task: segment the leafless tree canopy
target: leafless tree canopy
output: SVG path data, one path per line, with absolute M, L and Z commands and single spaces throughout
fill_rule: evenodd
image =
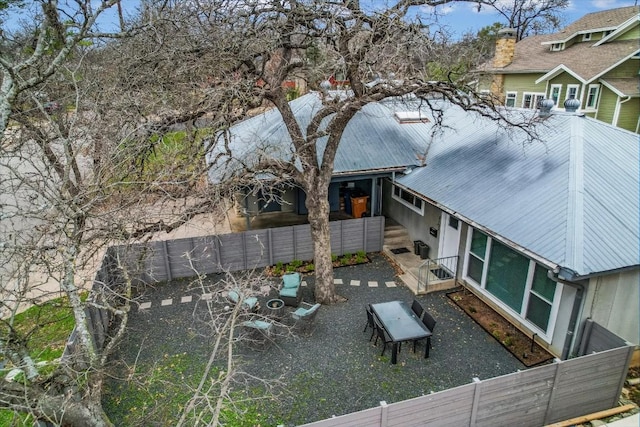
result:
M 129 23 L 120 15 L 121 34 L 100 34 L 95 21 L 104 10 L 119 6 L 118 0 L 65 2 L 45 1 L 30 2 L 36 13 L 20 33 L 4 33 L 0 50 L 0 128 L 3 132 L 0 148 L 1 197 L 0 242 L 3 327 L 0 343 L 0 355 L 25 372 L 25 382 L 1 382 L 0 406 L 71 425 L 110 425 L 99 403 L 104 363 L 127 323 L 132 280 L 124 280 L 123 294 L 116 299 L 82 300 L 83 282 L 78 272 L 88 269 L 108 244 L 145 240 L 154 232 L 171 231 L 194 216 L 223 205 L 219 202 L 241 188 L 266 190 L 281 182 L 304 189 L 314 244 L 317 301 L 330 304 L 341 300 L 334 287 L 330 247 L 328 189 L 337 150 L 348 122 L 368 103 L 410 94 L 439 112 L 432 99 L 438 98 L 511 127 L 527 128 L 527 124 L 501 113 L 491 99 L 479 96 L 468 87 L 469 76 L 458 68 L 447 38 L 434 39 L 422 21 L 410 18 L 416 6 L 444 4 L 447 0 L 403 0 L 387 3 L 348 1 L 270 1 L 203 0 L 195 1 L 148 0 L 142 3 L 140 13 Z M 53 377 L 41 376 L 28 351 L 28 338 L 19 336 L 11 324 L 20 308 L 52 295 L 65 295 L 72 309 L 77 330 L 77 356 L 67 364 L 60 364 Z M 229 127 L 256 109 L 277 108 L 285 124 L 293 147 L 285 158 L 263 155 L 251 163 L 225 145 Z M 318 92 L 323 103 L 303 129 L 291 109 L 283 82 L 304 81 L 307 87 Z M 112 312 L 118 326 L 104 352 L 96 352 L 84 309 L 93 305 Z M 205 153 L 221 152 L 220 162 L 233 159 L 244 167 L 225 170 L 226 180 L 216 187 L 207 184 Z M 339 97 L 326 93 L 321 83 L 332 77 L 344 83 Z M 274 177 L 273 181 L 254 179 L 264 173 Z M 197 399 L 210 399 L 198 390 Z M 126 279 L 126 265 L 118 265 Z

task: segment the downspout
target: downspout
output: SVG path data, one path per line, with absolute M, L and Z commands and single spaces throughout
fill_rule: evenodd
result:
M 578 318 L 585 292 L 585 286 L 578 283 L 568 282 L 560 280 L 558 276 L 560 270 L 557 266 L 554 270 L 548 270 L 547 276 L 551 280 L 557 283 L 574 287 L 577 291 L 574 301 L 570 317 L 564 344 L 561 356 L 561 360 L 566 360 L 568 356 L 575 338 L 577 336 L 578 322 Z
M 622 100 L 617 103 L 616 108 L 614 112 L 614 123 L 612 123 L 612 125 L 617 127 L 621 109 L 623 104 L 627 102 L 633 98 L 631 96 L 627 96 L 626 99 Z

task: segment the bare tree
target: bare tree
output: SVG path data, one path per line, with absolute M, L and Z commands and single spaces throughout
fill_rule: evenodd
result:
M 540 34 L 559 29 L 562 23 L 561 11 L 569 6 L 569 0 L 477 0 L 479 10 L 484 6 L 494 9 L 505 19 L 507 27 L 516 29 L 516 42 L 530 35 Z
M 234 107 L 222 108 L 231 96 L 202 96 L 206 74 L 193 79 L 194 69 L 186 66 L 179 73 L 161 62 L 175 53 L 157 48 L 158 22 L 144 31 L 153 16 L 143 14 L 136 24 L 138 38 L 117 38 L 108 43 L 80 43 L 80 37 L 48 77 L 28 85 L 16 85 L 4 99 L 12 125 L 2 141 L 0 159 L 2 215 L 0 219 L 0 309 L 2 313 L 0 336 L 0 357 L 6 368 L 23 372 L 24 381 L 0 381 L 0 407 L 63 425 L 111 425 L 100 404 L 105 363 L 125 331 L 133 290 L 128 264 L 116 258 L 116 266 L 123 280 L 120 288 L 98 287 L 86 301 L 81 295 L 90 285 L 99 261 L 109 245 L 144 241 L 157 233 L 172 231 L 201 212 L 214 212 L 222 205 L 219 195 L 202 185 L 205 166 L 203 158 L 202 143 L 194 121 L 212 109 L 238 115 Z M 56 296 L 64 296 L 75 320 L 74 354 L 45 366 L 31 353 L 33 329 L 25 332 L 14 327 L 17 314 L 24 308 Z M 109 311 L 114 328 L 98 346 L 90 326 L 87 310 Z M 164 74 L 173 76 L 174 92 L 155 85 Z M 140 65 L 155 64 L 155 76 L 140 72 Z M 29 73 L 41 76 L 34 64 L 19 80 Z M 169 30 L 161 34 L 173 42 Z M 90 15 L 89 4 L 80 13 Z M 97 36 L 87 30 L 85 38 Z M 193 126 L 174 127 L 185 122 Z M 185 63 L 191 58 L 186 52 Z
M 332 175 L 335 156 L 344 131 L 351 119 L 368 103 L 411 94 L 426 100 L 437 96 L 465 109 L 509 123 L 499 112 L 490 99 L 474 96 L 465 85 L 467 76 L 450 74 L 446 82 L 433 82 L 425 64 L 445 53 L 437 49 L 445 45 L 432 42 L 419 22 L 413 22 L 407 17 L 412 7 L 418 5 L 438 5 L 443 1 L 408 1 L 402 0 L 385 7 L 363 8 L 356 2 L 286 2 L 200 2 L 162 9 L 168 21 L 176 12 L 182 17 L 196 17 L 188 26 L 192 43 L 203 50 L 210 41 L 208 34 L 221 26 L 227 26 L 244 35 L 228 49 L 237 59 L 232 74 L 216 85 L 250 88 L 254 99 L 263 99 L 278 110 L 287 129 L 293 148 L 283 155 L 281 150 L 276 156 L 263 150 L 252 153 L 233 153 L 225 132 L 219 132 L 212 148 L 215 169 L 226 169 L 222 183 L 251 183 L 254 190 L 289 182 L 302 188 L 306 194 L 306 204 L 314 247 L 314 260 L 316 280 L 315 295 L 317 302 L 331 304 L 341 300 L 334 287 L 330 247 L 328 188 Z M 283 82 L 294 77 L 306 79 L 309 87 L 319 89 L 320 82 L 332 75 L 342 75 L 347 82 L 347 90 L 337 96 L 319 91 L 321 104 L 308 119 L 309 124 L 303 127 L 288 103 Z M 255 177 L 274 176 L 269 183 Z

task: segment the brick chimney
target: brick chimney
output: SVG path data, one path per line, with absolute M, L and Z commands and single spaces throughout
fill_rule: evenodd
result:
M 516 38 L 516 31 L 511 28 L 503 28 L 498 33 L 498 38 L 496 41 L 496 47 L 494 55 L 493 64 L 494 68 L 502 68 L 508 65 L 512 62 L 515 50 Z

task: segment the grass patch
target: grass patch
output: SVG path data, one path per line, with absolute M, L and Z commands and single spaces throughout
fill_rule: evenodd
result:
M 153 364 L 141 364 L 136 367 L 135 372 L 131 372 L 126 381 L 109 381 L 103 389 L 103 408 L 115 425 L 140 425 L 173 426 L 182 414 L 199 383 L 204 367 L 201 360 L 185 352 L 174 355 L 165 354 L 162 359 Z M 235 426 L 247 426 L 268 425 L 262 399 L 266 392 L 261 386 L 233 391 L 230 396 L 233 406 L 227 405 L 221 412 L 221 421 L 224 425 Z M 211 387 L 208 391 L 209 402 L 213 407 L 220 390 L 213 380 L 222 380 L 223 372 L 215 367 L 211 372 L 205 387 Z M 204 401 L 196 406 L 195 413 L 189 414 L 189 419 L 195 422 L 196 414 L 204 409 Z M 199 421 L 203 425 L 208 425 L 211 416 L 205 411 L 205 416 Z
M 67 341 L 75 325 L 75 321 L 72 310 L 68 303 L 67 297 L 51 300 L 37 306 L 31 307 L 23 312 L 17 314 L 14 319 L 14 327 L 20 336 L 28 338 L 28 351 L 35 362 L 54 362 L 62 356 Z M 0 413 L 0 426 L 33 426 L 34 420 L 30 415 L 16 413 L 12 411 L 2 409 Z M 46 376 L 55 369 L 56 364 L 51 364 L 40 368 L 40 376 Z M 1 373 L 3 377 L 13 366 L 9 363 Z M 7 333 L 7 327 L 2 330 L 3 335 Z M 87 298 L 85 293 L 82 298 Z

